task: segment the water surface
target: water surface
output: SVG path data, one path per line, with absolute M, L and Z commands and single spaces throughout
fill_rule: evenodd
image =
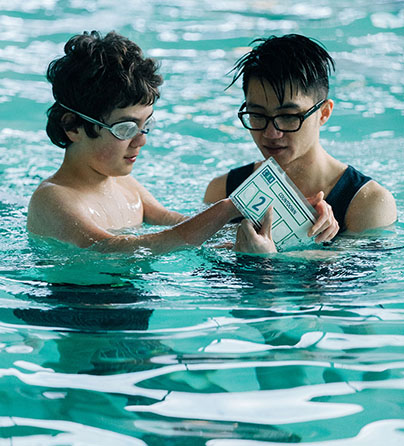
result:
M 102 445 L 249 446 L 294 443 L 321 446 L 400 446 L 404 440 L 403 232 L 403 91 L 404 5 L 402 1 L 304 1 L 181 0 L 115 1 L 0 0 L 0 219 L 0 445 Z M 344 237 L 332 245 L 301 252 L 287 252 L 270 259 L 243 256 L 214 248 L 215 243 L 234 239 L 234 228 L 226 228 L 201 248 L 184 250 L 161 256 L 94 253 L 58 245 L 44 247 L 30 241 L 25 229 L 28 200 L 37 185 L 60 165 L 64 151 L 51 145 L 44 132 L 47 108 L 52 104 L 51 90 L 43 75 L 49 62 L 63 53 L 63 44 L 72 34 L 95 28 L 105 33 L 113 29 L 129 37 L 160 62 L 165 81 L 155 112 L 159 124 L 136 162 L 133 173 L 166 207 L 191 215 L 201 209 L 205 188 L 211 178 L 259 157 L 259 153 L 237 121 L 236 111 L 243 100 L 239 84 L 226 90 L 232 76 L 226 75 L 254 38 L 297 31 L 323 42 L 338 64 L 329 95 L 336 101 L 333 116 L 321 134 L 323 146 L 335 157 L 358 168 L 391 190 L 397 202 L 400 222 L 391 230 L 358 237 Z M 140 232 L 155 231 L 153 227 L 142 227 Z

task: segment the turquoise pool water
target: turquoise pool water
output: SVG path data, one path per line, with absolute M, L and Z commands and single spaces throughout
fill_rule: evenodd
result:
M 0 446 L 29 445 L 52 446 L 142 446 L 146 445 L 251 446 L 299 443 L 309 446 L 394 446 L 404 444 L 404 244 L 403 121 L 404 99 L 404 1 L 391 1 L 206 0 L 120 0 L 17 0 L 0 2 L 0 429 Z M 49 144 L 44 130 L 46 109 L 51 103 L 51 93 L 43 75 L 50 60 L 61 54 L 64 42 L 73 34 L 92 29 L 115 30 L 133 39 L 150 55 L 159 59 L 166 82 L 155 111 L 159 124 L 136 163 L 133 174 L 169 208 L 191 214 L 201 209 L 204 190 L 210 178 L 260 156 L 246 133 L 237 123 L 236 112 L 242 100 L 239 86 L 224 91 L 230 79 L 226 74 L 254 37 L 297 32 L 322 40 L 338 63 L 331 93 L 337 104 L 332 119 L 322 133 L 323 145 L 336 157 L 359 168 L 391 190 L 397 200 L 399 217 L 395 230 L 354 238 L 343 237 L 331 247 L 282 254 L 273 260 L 242 256 L 212 248 L 216 242 L 234 239 L 234 229 L 227 228 L 200 249 L 189 249 L 162 256 L 102 255 L 59 246 L 39 247 L 29 241 L 25 228 L 28 199 L 39 182 L 58 167 L 64 152 Z

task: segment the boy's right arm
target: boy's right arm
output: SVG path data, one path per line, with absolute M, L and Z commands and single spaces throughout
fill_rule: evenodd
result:
M 37 235 L 53 238 L 73 244 L 83 248 L 90 248 L 107 252 L 132 252 L 139 248 L 148 248 L 154 253 L 162 253 L 186 246 L 198 246 L 208 239 L 229 221 L 240 214 L 229 199 L 222 200 L 200 213 L 166 230 L 155 233 L 138 236 L 128 235 L 115 235 L 95 224 L 77 205 L 73 197 L 64 191 L 53 188 L 43 188 L 36 191 L 30 203 L 27 226 L 28 230 Z
M 30 201 L 28 212 L 27 225 L 28 231 L 39 236 L 48 237 L 73 244 L 85 248 L 90 246 L 95 243 L 108 238 L 112 235 L 97 225 L 90 219 L 81 208 L 77 201 L 77 197 L 67 189 L 52 185 L 46 184 L 40 186 L 34 193 Z

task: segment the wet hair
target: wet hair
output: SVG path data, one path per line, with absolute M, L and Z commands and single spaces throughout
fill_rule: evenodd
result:
M 329 76 L 335 68 L 335 62 L 322 46 L 311 39 L 297 34 L 289 34 L 282 37 L 271 36 L 265 39 L 256 39 L 250 44 L 257 44 L 252 50 L 237 61 L 233 69 L 235 73 L 229 88 L 242 76 L 242 86 L 245 96 L 247 94 L 250 78 L 256 78 L 261 81 L 265 80 L 269 82 L 281 105 L 285 98 L 285 90 L 289 85 L 291 94 L 302 92 L 306 94 L 312 95 L 318 99 L 327 98 L 329 87 Z
M 55 102 L 47 111 L 48 120 L 46 130 L 49 137 L 54 144 L 65 149 L 72 143 L 64 132 L 82 126 L 89 137 L 94 138 L 99 136 L 93 124 L 86 121 L 74 114 L 70 120 L 63 120 L 63 116 L 68 112 L 61 104 L 88 116 L 101 121 L 117 108 L 122 108 L 137 104 L 152 105 L 159 97 L 159 87 L 163 81 L 161 76 L 157 73 L 158 67 L 157 63 L 151 58 L 145 58 L 140 47 L 128 39 L 114 32 L 110 32 L 104 37 L 97 31 L 76 35 L 69 39 L 64 48 L 65 55 L 52 61 L 49 65 L 46 76 L 51 85 Z

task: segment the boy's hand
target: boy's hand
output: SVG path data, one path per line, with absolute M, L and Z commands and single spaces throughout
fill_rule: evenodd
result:
M 272 206 L 270 206 L 267 211 L 262 221 L 262 225 L 261 229 L 257 231 L 250 220 L 244 219 L 240 224 L 237 233 L 234 249 L 235 251 L 253 254 L 264 254 L 274 252 L 278 252 L 273 241 L 271 233 L 272 227 Z

